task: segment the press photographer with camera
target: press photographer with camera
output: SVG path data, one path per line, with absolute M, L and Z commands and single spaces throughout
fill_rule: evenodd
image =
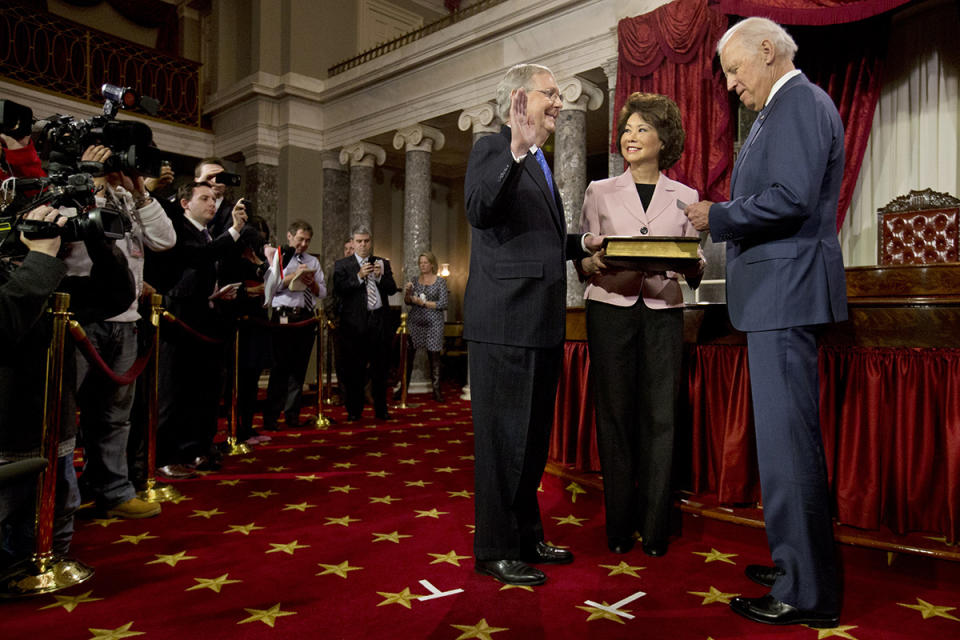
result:
M 195 183 L 209 183 L 212 187 L 214 192 L 216 211 L 213 220 L 207 225 L 213 237 L 217 237 L 232 225 L 232 211 L 236 201 L 228 191 L 228 188 L 240 186 L 240 175 L 226 172 L 223 159 L 216 157 L 210 157 L 200 160 L 195 167 Z M 251 211 L 246 211 L 249 216 Z
M 146 518 L 160 514 L 161 504 L 141 500 L 128 476 L 127 445 L 131 427 L 130 416 L 134 400 L 135 384 L 118 385 L 92 366 L 82 354 L 77 360 L 78 396 L 81 444 L 84 450 L 84 468 L 80 481 L 83 502 L 93 500 L 98 511 L 107 517 Z M 118 211 L 125 219 L 126 233 L 116 243 L 124 255 L 135 284 L 137 296 L 122 313 L 103 320 L 94 320 L 82 325 L 87 337 L 108 366 L 118 374 L 128 371 L 138 356 L 137 322 L 140 318 L 139 301 L 143 288 L 145 249 L 162 252 L 175 247 L 176 237 L 173 225 L 158 201 L 152 198 L 145 188 L 145 178 L 129 167 L 126 171 L 114 170 L 94 179 L 97 190 L 96 205 Z M 69 274 L 83 275 L 90 272 L 90 260 L 83 243 L 73 243 L 67 261 Z M 81 162 L 95 162 L 108 167 L 113 151 L 102 145 L 91 145 L 82 155 Z

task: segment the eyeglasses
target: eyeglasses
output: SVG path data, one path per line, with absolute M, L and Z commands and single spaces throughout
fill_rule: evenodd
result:
M 562 104 L 563 100 L 563 96 L 562 93 L 554 89 L 547 90 L 537 89 L 531 89 L 531 91 L 539 92 L 546 96 L 548 100 L 552 101 L 559 100 Z

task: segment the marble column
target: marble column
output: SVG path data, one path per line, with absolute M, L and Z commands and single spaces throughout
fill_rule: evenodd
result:
M 278 166 L 262 163 L 246 164 L 246 174 L 243 189 L 245 199 L 249 199 L 253 204 L 253 214 L 264 218 L 270 227 L 272 235 L 281 243 L 285 241 L 285 228 L 280 228 L 286 224 L 279 214 L 279 170 Z
M 602 65 L 603 70 L 608 80 L 608 111 L 609 133 L 607 141 L 608 157 L 608 177 L 614 177 L 624 173 L 624 161 L 622 156 L 619 151 L 614 153 L 609 152 L 610 142 L 617 127 L 617 115 L 614 111 L 617 75 L 617 58 L 612 58 Z
M 480 138 L 500 131 L 502 123 L 498 116 L 495 102 L 488 102 L 468 108 L 462 111 L 458 119 L 458 128 L 462 131 L 467 131 L 472 128 L 473 141 L 474 145 Z
M 335 261 L 343 257 L 343 244 L 350 235 L 350 180 L 347 167 L 340 162 L 340 153 L 336 151 L 327 151 L 322 154 L 323 187 L 322 198 L 322 267 L 329 288 L 332 280 L 333 266 Z
M 382 165 L 386 158 L 386 152 L 382 147 L 362 141 L 343 147 L 340 152 L 340 163 L 350 165 L 349 218 L 351 232 L 357 226 L 363 226 L 373 232 L 373 195 L 372 190 L 375 164 Z
M 441 130 L 421 124 L 416 124 L 396 131 L 393 141 L 393 148 L 405 150 L 404 216 L 403 223 L 404 234 L 402 279 L 398 277 L 398 285 L 402 289 L 406 283 L 418 276 L 418 254 L 431 249 L 431 155 L 434 150 L 441 150 L 446 140 Z M 425 393 L 431 390 L 429 383 L 430 375 L 426 354 L 417 353 L 408 393 Z
M 563 204 L 568 232 L 577 233 L 580 229 L 580 218 L 586 186 L 586 110 L 597 110 L 604 102 L 603 90 L 578 76 L 558 82 L 564 98 L 563 107 L 557 119 L 555 137 L 555 147 L 553 172 Z M 571 262 L 567 262 L 567 307 L 583 307 L 583 286 Z

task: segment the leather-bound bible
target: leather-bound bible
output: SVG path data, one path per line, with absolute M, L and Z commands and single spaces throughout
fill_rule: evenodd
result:
M 605 263 L 622 268 L 657 271 L 666 269 L 679 271 L 692 267 L 699 259 L 699 237 L 661 236 L 609 236 L 604 239 L 603 247 L 606 251 Z

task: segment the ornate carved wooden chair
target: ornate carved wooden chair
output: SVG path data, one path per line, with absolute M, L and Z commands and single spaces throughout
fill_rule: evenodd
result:
M 878 262 L 882 265 L 953 263 L 960 262 L 960 200 L 947 194 L 926 189 L 922 191 L 913 190 L 907 195 L 896 198 L 878 211 Z

